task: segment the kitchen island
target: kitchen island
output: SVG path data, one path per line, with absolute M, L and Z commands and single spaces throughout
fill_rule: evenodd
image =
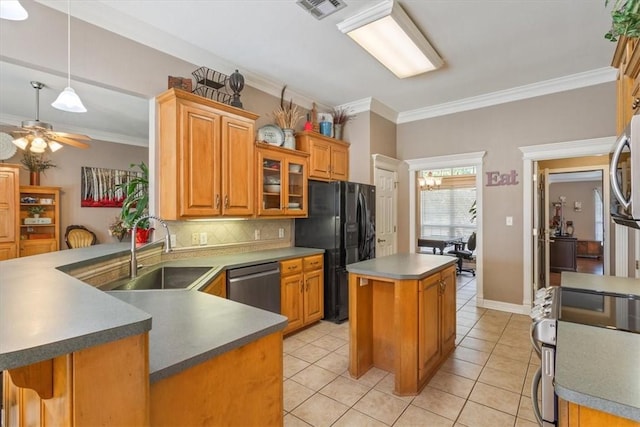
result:
M 52 253 L 0 262 L 0 370 L 6 370 L 4 377 L 5 426 L 24 425 L 158 425 L 175 422 L 177 416 L 184 423 L 190 406 L 200 408 L 193 413 L 194 424 L 215 419 L 227 425 L 259 425 L 265 422 L 274 425 L 282 424 L 282 330 L 286 324 L 285 317 L 198 292 L 180 290 L 103 292 L 63 272 L 71 265 L 91 265 L 128 253 L 128 244 L 113 244 Z M 296 248 L 266 252 L 265 258 L 274 258 L 274 253 L 296 255 Z M 238 404 L 253 395 L 251 410 Z
M 456 324 L 456 275 L 455 270 L 456 258 L 443 256 L 413 253 L 409 254 L 397 254 L 347 265 L 349 276 L 349 323 L 350 338 L 349 373 L 357 379 L 374 366 L 395 374 L 394 393 L 398 395 L 417 395 L 455 346 Z
M 567 322 L 560 320 L 558 324 L 556 358 L 555 390 L 559 400 L 559 426 L 596 426 L 613 425 L 621 427 L 640 426 L 640 334 L 629 332 Z M 640 280 L 578 273 L 562 272 L 561 286 L 601 292 L 609 292 L 627 295 L 640 295 Z

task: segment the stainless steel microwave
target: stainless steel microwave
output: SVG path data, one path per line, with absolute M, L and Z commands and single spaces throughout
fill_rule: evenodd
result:
M 616 223 L 627 226 L 640 229 L 640 114 L 632 117 L 631 123 L 618 139 L 611 157 L 610 178 L 613 197 L 611 197 L 611 216 Z

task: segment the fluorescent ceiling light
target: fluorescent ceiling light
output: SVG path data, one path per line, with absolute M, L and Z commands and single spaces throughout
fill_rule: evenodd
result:
M 347 34 L 399 78 L 406 78 L 439 68 L 444 64 L 442 59 L 398 3 L 394 1 L 385 1 L 377 5 L 341 22 L 337 26 L 343 33 Z
M 0 3 L 0 18 L 10 20 L 26 20 L 28 17 L 28 12 L 24 8 L 19 2 L 18 0 L 2 0 Z

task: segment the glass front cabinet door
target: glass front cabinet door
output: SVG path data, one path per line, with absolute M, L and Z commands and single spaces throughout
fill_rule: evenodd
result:
M 307 217 L 307 158 L 306 153 L 302 153 L 292 150 L 259 144 L 257 149 L 258 169 L 258 216 L 291 217 Z

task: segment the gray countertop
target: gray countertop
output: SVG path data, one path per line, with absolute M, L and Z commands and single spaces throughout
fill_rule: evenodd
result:
M 559 321 L 557 335 L 555 384 L 556 394 L 564 400 L 640 422 L 640 334 L 567 322 Z M 570 273 L 562 272 L 562 286 L 567 287 L 632 295 L 640 295 L 640 280 L 580 273 Z
M 150 379 L 151 383 L 167 377 L 233 349 L 280 330 L 286 326 L 287 318 L 283 316 L 203 293 L 185 290 L 114 291 L 109 294 L 153 316 L 153 327 L 149 335 L 149 347 Z
M 401 253 L 351 264 L 347 265 L 347 271 L 352 273 L 382 277 L 400 280 L 417 279 L 422 279 L 445 267 L 456 263 L 457 258 L 448 256 L 414 253 Z
M 85 348 L 102 344 L 145 332 L 151 329 L 153 315 L 66 274 L 71 268 L 106 260 L 129 253 L 129 243 L 93 245 L 87 248 L 61 251 L 4 261 L 0 261 L 0 370 L 15 368 L 55 357 Z M 211 257 L 189 258 L 190 263 L 200 262 L 220 266 L 217 270 L 242 266 L 257 262 L 263 262 L 322 253 L 322 250 L 302 248 L 279 249 Z

